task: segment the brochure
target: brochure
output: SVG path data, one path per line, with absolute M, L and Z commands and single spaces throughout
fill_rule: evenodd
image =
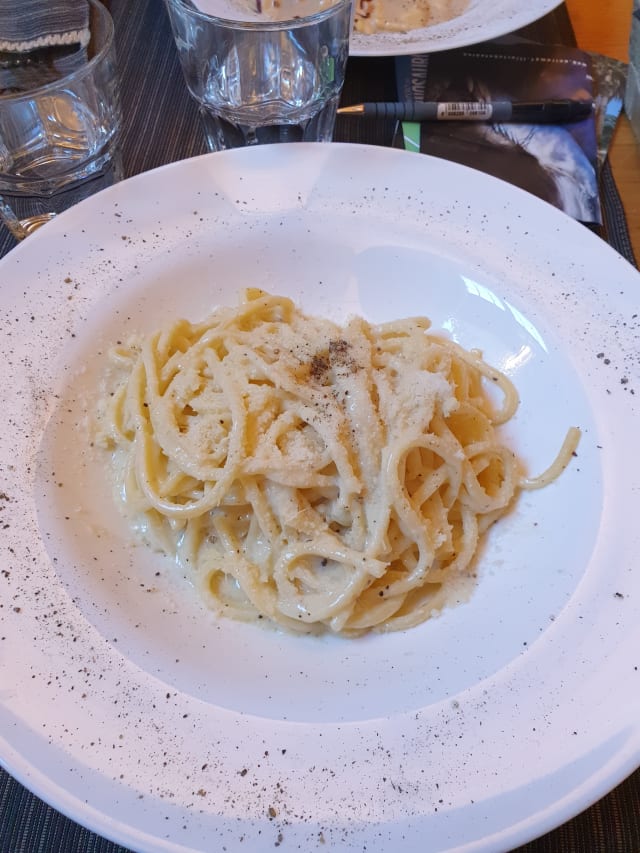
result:
M 587 119 L 561 124 L 488 123 L 469 120 L 459 121 L 402 122 L 393 144 L 468 165 L 516 185 L 555 205 L 577 220 L 597 226 L 602 222 L 599 196 L 596 110 Z M 546 45 L 512 38 L 426 55 L 396 57 L 396 74 L 399 100 L 421 100 L 443 102 L 474 102 L 489 101 L 536 102 L 555 99 L 595 100 L 592 57 L 584 51 L 562 45 Z

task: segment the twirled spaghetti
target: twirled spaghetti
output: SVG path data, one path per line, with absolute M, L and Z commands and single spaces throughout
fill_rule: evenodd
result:
M 248 289 L 241 306 L 219 308 L 201 324 L 180 320 L 150 336 L 113 348 L 114 384 L 101 415 L 101 442 L 114 456 L 122 505 L 132 522 L 152 545 L 175 557 L 214 609 L 235 618 L 265 617 L 288 629 L 353 633 L 408 628 L 426 619 L 443 604 L 447 581 L 470 570 L 483 532 L 508 510 L 520 489 L 544 486 L 567 465 L 580 433 L 571 429 L 556 462 L 541 478 L 526 479 L 515 454 L 500 441 L 495 428 L 513 416 L 519 400 L 512 382 L 473 353 L 430 332 L 427 318 L 412 318 L 375 326 L 355 317 L 342 327 L 325 319 L 305 315 L 288 299 Z M 499 388 L 503 404 L 496 409 L 486 385 Z

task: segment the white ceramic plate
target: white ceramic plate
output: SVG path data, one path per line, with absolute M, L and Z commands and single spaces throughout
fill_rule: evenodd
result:
M 0 758 L 10 772 L 55 807 L 102 834 L 138 851 L 425 850 L 495 851 L 514 847 L 564 821 L 600 797 L 640 763 L 640 540 L 637 459 L 640 389 L 639 274 L 603 242 L 549 205 L 478 172 L 420 155 L 373 147 L 303 144 L 240 150 L 184 161 L 134 178 L 96 196 L 46 226 L 0 262 L 2 337 L 0 399 L 5 425 L 0 435 L 1 604 L 0 611 Z M 355 311 L 374 321 L 424 312 L 464 346 L 477 346 L 516 381 L 523 402 L 508 436 L 535 472 L 545 467 L 572 423 L 584 430 L 577 458 L 557 483 L 522 498 L 516 511 L 494 528 L 481 557 L 477 588 L 468 602 L 409 632 L 354 640 L 294 638 L 252 626 L 214 621 L 165 561 L 134 544 L 113 509 L 103 471 L 87 446 L 87 427 L 107 346 L 132 330 L 151 330 L 177 314 L 200 319 L 217 303 L 232 303 L 247 283 L 292 296 L 306 309 L 340 319 Z
M 560 5 L 559 0 L 530 0 L 526 2 L 519 0 L 470 0 L 468 7 L 463 14 L 445 22 L 403 33 L 380 33 L 369 35 L 355 33 L 351 39 L 350 54 L 357 56 L 387 56 L 426 53 L 462 47 L 499 37 L 532 23 Z

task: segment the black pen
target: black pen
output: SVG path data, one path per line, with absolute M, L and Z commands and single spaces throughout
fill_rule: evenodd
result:
M 501 123 L 562 123 L 579 121 L 589 116 L 593 109 L 592 101 L 564 99 L 557 99 L 538 102 L 513 102 L 505 101 L 483 102 L 373 102 L 338 108 L 338 114 L 356 117 L 390 119 L 409 121 L 471 121 Z

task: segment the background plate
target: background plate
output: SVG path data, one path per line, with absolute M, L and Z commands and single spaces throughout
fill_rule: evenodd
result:
M 556 0 L 532 0 L 525 2 L 518 0 L 471 0 L 465 13 L 449 21 L 404 33 L 380 33 L 369 35 L 354 33 L 350 45 L 350 54 L 356 56 L 387 56 L 434 52 L 467 46 L 504 35 L 534 22 L 561 4 Z
M 56 808 L 111 839 L 141 851 L 268 850 L 423 850 L 491 851 L 512 848 L 564 821 L 607 792 L 640 763 L 640 598 L 637 464 L 640 328 L 637 311 L 640 275 L 607 245 L 549 205 L 481 173 L 429 157 L 370 146 L 295 144 L 206 155 L 138 176 L 93 197 L 37 232 L 0 262 L 2 342 L 0 401 L 7 425 L 0 436 L 2 555 L 0 626 L 0 758 L 9 771 Z M 197 320 L 218 303 L 234 303 L 247 283 L 292 296 L 306 309 L 340 319 L 355 311 L 374 321 L 420 313 L 467 347 L 475 346 L 515 380 L 523 403 L 507 434 L 534 472 L 546 466 L 572 423 L 584 429 L 576 460 L 556 484 L 522 498 L 516 510 L 494 528 L 478 563 L 479 582 L 469 601 L 408 632 L 353 640 L 287 637 L 258 627 L 216 622 L 165 561 L 133 543 L 112 506 L 101 463 L 89 448 L 89 424 L 108 345 L 131 331 L 151 330 L 177 314 Z

